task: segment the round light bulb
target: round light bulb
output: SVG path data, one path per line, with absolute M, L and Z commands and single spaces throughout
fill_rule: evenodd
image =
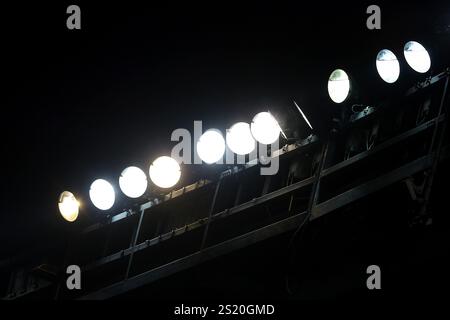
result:
M 399 77 L 400 73 L 400 66 L 399 62 L 397 58 L 393 52 L 387 49 L 382 49 L 378 54 L 376 60 L 376 67 L 378 72 L 380 76 L 384 81 L 388 83 L 392 83 L 396 82 Z
M 329 78 L 328 85 L 328 92 L 331 99 L 336 103 L 342 103 L 347 98 L 350 91 L 350 82 L 349 78 L 347 74 L 344 70 L 340 69 L 335 69 L 332 73 Z
M 251 132 L 254 138 L 259 142 L 266 145 L 274 143 L 279 137 L 281 130 L 277 120 L 273 117 L 271 113 L 267 112 L 261 112 L 256 115 L 253 119 L 251 125 Z
M 256 143 L 252 135 L 249 124 L 244 122 L 240 122 L 235 124 L 227 131 L 226 138 L 226 142 L 231 151 L 239 155 L 245 155 L 250 153 L 256 148 Z
M 219 131 L 214 129 L 211 129 L 204 132 L 197 142 L 197 152 L 199 156 L 204 162 L 208 164 L 212 164 L 218 162 L 223 156 L 225 152 L 225 141 L 222 135 Z
M 115 199 L 115 192 L 113 186 L 107 181 L 103 179 L 99 179 L 94 181 L 91 185 L 89 193 L 91 200 L 95 207 L 101 210 L 109 210 L 114 205 Z
M 119 184 L 120 188 L 125 195 L 131 198 L 136 198 L 140 197 L 144 194 L 147 189 L 148 184 L 146 175 L 141 169 L 137 167 L 131 166 L 122 171 L 121 175 L 119 179 Z
M 58 206 L 60 213 L 65 220 L 70 222 L 74 222 L 77 218 L 79 213 L 79 208 L 80 204 L 72 193 L 68 191 L 63 191 L 65 192 L 62 192 L 59 198 Z
M 172 187 L 177 184 L 181 176 L 181 170 L 180 166 L 176 160 L 170 157 L 166 156 L 162 156 L 153 161 L 151 165 L 149 170 L 149 174 L 151 179 L 154 184 L 161 188 L 168 188 Z
M 407 62 L 409 66 L 417 72 L 421 73 L 425 73 L 430 69 L 431 65 L 431 60 L 428 52 L 423 45 L 415 41 L 410 41 L 405 44 L 404 51 L 404 55 Z

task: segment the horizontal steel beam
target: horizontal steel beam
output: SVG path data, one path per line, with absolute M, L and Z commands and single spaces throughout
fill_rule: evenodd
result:
M 370 194 L 378 191 L 389 185 L 407 178 L 413 174 L 424 170 L 432 166 L 432 156 L 425 156 L 406 165 L 374 179 L 368 182 L 353 188 L 317 205 L 317 206 L 313 208 L 312 214 L 312 218 L 317 218 L 344 206 L 350 203 L 358 200 Z
M 80 300 L 97 300 L 106 299 L 125 292 L 138 288 L 144 284 L 150 283 L 161 278 L 169 276 L 175 273 L 195 266 L 199 264 L 231 252 L 237 249 L 243 248 L 285 232 L 296 228 L 300 223 L 305 215 L 305 212 L 294 216 L 237 237 L 207 248 L 159 267 L 153 269 L 136 276 L 112 285 L 93 293 L 87 295 L 80 298 Z
M 132 248 L 128 248 L 98 260 L 88 265 L 83 268 L 84 271 L 90 270 L 98 266 L 115 261 L 131 254 L 131 253 L 143 250 L 149 247 L 183 234 L 190 231 L 206 225 L 208 218 L 203 218 L 181 228 L 176 229 L 149 240 L 147 240 L 139 244 Z M 285 187 L 263 196 L 213 215 L 210 219 L 213 221 L 227 217 L 244 211 L 255 206 L 260 205 L 279 197 L 290 193 L 309 185 L 313 182 L 313 178 L 309 178 L 307 179 Z
M 437 119 L 439 123 L 445 120 L 445 115 L 441 115 L 438 119 L 434 118 L 416 127 L 398 135 L 376 146 L 372 149 L 367 151 L 362 152 L 354 156 L 331 167 L 323 170 L 322 177 L 327 176 L 341 169 L 349 166 L 364 159 L 403 141 L 417 134 L 435 126 Z

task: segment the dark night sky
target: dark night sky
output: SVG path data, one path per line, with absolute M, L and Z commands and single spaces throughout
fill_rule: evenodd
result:
M 73 190 L 86 205 L 81 220 L 99 213 L 89 204 L 88 193 L 90 182 L 99 177 L 106 177 L 115 182 L 122 169 L 129 165 L 138 165 L 147 171 L 151 160 L 171 151 L 170 133 L 177 128 L 192 128 L 193 120 L 203 120 L 204 126 L 225 129 L 237 120 L 249 121 L 255 113 L 270 107 L 283 118 L 292 118 L 292 99 L 297 100 L 317 127 L 326 129 L 332 110 L 326 94 L 326 79 L 335 67 L 343 67 L 362 79 L 358 84 L 369 101 L 379 93 L 394 90 L 383 83 L 376 75 L 374 59 L 379 49 L 392 48 L 399 56 L 404 42 L 413 39 L 422 40 L 433 45 L 434 52 L 443 65 L 448 64 L 448 45 L 440 52 L 442 42 L 449 44 L 450 4 L 443 2 L 380 4 L 382 11 L 382 31 L 369 31 L 366 27 L 366 9 L 370 2 L 354 4 L 337 1 L 332 5 L 320 2 L 306 5 L 301 0 L 277 5 L 258 1 L 246 3 L 224 1 L 198 5 L 169 2 L 164 5 L 133 4 L 129 1 L 121 3 L 76 1 L 82 9 L 82 31 L 68 31 L 65 26 L 67 2 L 50 4 L 39 3 L 2 6 L 2 67 L 3 85 L 1 126 L 3 151 L 2 208 L 0 212 L 0 258 L 22 251 L 33 241 L 63 241 L 68 227 L 59 215 L 56 204 L 59 193 L 65 189 Z M 186 168 L 186 176 L 201 175 L 203 168 Z M 405 66 L 404 81 L 409 74 Z

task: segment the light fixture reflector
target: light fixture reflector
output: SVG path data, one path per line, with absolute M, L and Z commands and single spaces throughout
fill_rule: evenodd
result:
M 146 192 L 148 183 L 146 174 L 139 167 L 131 166 L 122 171 L 121 175 L 119 178 L 119 184 L 120 188 L 125 195 L 131 198 L 139 198 Z
M 208 164 L 212 164 L 217 162 L 222 159 L 225 152 L 225 139 L 219 131 L 215 129 L 210 129 L 201 135 L 198 141 L 196 146 L 198 154 L 202 161 Z
M 101 210 L 105 211 L 110 209 L 114 205 L 115 199 L 115 192 L 113 186 L 107 181 L 103 179 L 96 179 L 91 185 L 89 193 L 91 200 L 95 207 Z
M 410 67 L 417 72 L 421 73 L 425 73 L 430 69 L 431 65 L 431 59 L 429 54 L 425 47 L 419 43 L 415 41 L 410 41 L 405 44 L 404 49 L 404 55 L 407 62 Z
M 171 188 L 177 184 L 181 176 L 181 170 L 180 166 L 176 160 L 170 157 L 166 156 L 162 156 L 154 160 L 149 169 L 149 174 L 151 179 L 154 184 L 161 188 Z
M 328 81 L 328 91 L 329 95 L 333 102 L 337 103 L 341 103 L 346 100 L 349 94 L 350 90 L 350 80 L 347 74 L 344 70 L 340 69 L 335 69 L 331 74 Z
M 380 76 L 384 81 L 388 83 L 392 83 L 396 82 L 399 77 L 400 73 L 400 66 L 399 62 L 397 58 L 393 52 L 387 49 L 382 49 L 378 54 L 376 58 L 376 67 L 378 72 Z
M 65 192 L 62 192 L 59 198 L 58 206 L 60 213 L 65 220 L 69 222 L 74 222 L 78 217 L 80 204 L 72 193 L 68 191 L 63 191 Z
M 277 121 L 270 112 L 259 112 L 253 119 L 251 125 L 251 132 L 254 138 L 259 142 L 266 145 L 271 144 L 278 140 L 281 130 L 279 125 Z
M 256 146 L 256 142 L 253 137 L 249 124 L 245 122 L 239 122 L 234 124 L 231 128 L 227 130 L 226 138 L 226 142 L 231 151 L 239 155 L 245 155 L 250 153 L 254 150 Z

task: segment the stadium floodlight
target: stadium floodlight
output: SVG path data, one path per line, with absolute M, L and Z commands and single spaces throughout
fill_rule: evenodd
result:
M 200 137 L 196 145 L 198 155 L 204 162 L 208 164 L 212 164 L 218 162 L 223 156 L 225 152 L 225 141 L 222 135 L 218 130 L 214 129 L 210 129 L 203 133 Z
M 270 112 L 259 112 L 253 119 L 251 125 L 251 132 L 254 138 L 259 142 L 266 145 L 274 143 L 279 137 L 281 129 L 277 121 Z
M 79 208 L 80 204 L 72 193 L 68 191 L 63 191 L 65 192 L 62 192 L 59 198 L 58 206 L 60 213 L 65 220 L 69 222 L 73 222 L 77 219 L 79 212 Z
M 245 122 L 239 122 L 234 124 L 231 128 L 227 130 L 226 138 L 226 142 L 231 151 L 239 155 L 245 155 L 250 153 L 254 150 L 256 146 L 256 142 L 253 137 L 249 124 Z
M 176 160 L 170 157 L 166 156 L 162 156 L 153 161 L 150 167 L 149 172 L 150 177 L 153 183 L 157 186 L 161 188 L 168 188 L 172 187 L 177 184 L 181 176 L 181 170 L 180 166 Z
M 346 100 L 349 94 L 350 90 L 350 80 L 347 74 L 344 70 L 340 69 L 335 69 L 331 74 L 328 81 L 328 91 L 329 95 L 333 102 L 337 103 L 341 103 Z
M 103 211 L 108 210 L 114 205 L 115 199 L 115 192 L 113 186 L 107 181 L 103 179 L 96 179 L 91 185 L 89 193 L 91 200 L 95 207 Z
M 423 45 L 415 41 L 410 41 L 405 44 L 404 49 L 404 55 L 407 62 L 410 67 L 417 72 L 421 73 L 425 73 L 430 69 L 431 65 L 431 61 L 430 56 L 428 52 Z
M 376 58 L 376 67 L 378 72 L 380 76 L 384 81 L 388 83 L 392 83 L 396 82 L 399 77 L 400 73 L 400 66 L 399 62 L 397 58 L 393 52 L 387 49 L 382 49 L 378 54 Z
M 139 167 L 131 166 L 122 171 L 121 175 L 119 178 L 119 184 L 120 188 L 125 195 L 131 198 L 139 198 L 146 192 L 148 183 L 146 174 Z

